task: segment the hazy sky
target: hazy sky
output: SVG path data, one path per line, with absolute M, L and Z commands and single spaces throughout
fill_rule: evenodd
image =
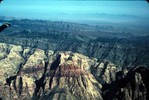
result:
M 115 14 L 128 14 L 140 16 L 147 17 L 149 18 L 149 4 L 145 1 L 90 1 L 78 1 L 52 0 L 4 0 L 0 5 L 0 16 L 9 16 L 23 18 L 31 18 L 40 19 L 59 20 L 76 20 L 80 18 L 84 19 L 84 16 L 88 17 L 88 15 L 96 14 L 100 13 Z

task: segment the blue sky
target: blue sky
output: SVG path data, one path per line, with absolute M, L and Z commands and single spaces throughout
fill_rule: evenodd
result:
M 4 0 L 0 5 L 0 16 L 6 16 L 22 18 L 39 19 L 58 20 L 81 20 L 89 18 L 88 14 L 89 15 L 92 15 L 93 13 L 94 18 L 97 19 L 94 15 L 99 13 L 114 14 L 122 14 L 135 15 L 149 18 L 149 4 L 145 1 L 90 1 L 80 1 L 82 0 L 77 1 L 53 0 Z

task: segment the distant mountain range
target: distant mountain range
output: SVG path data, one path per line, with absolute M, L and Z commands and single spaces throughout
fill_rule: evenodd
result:
M 91 24 L 99 24 L 101 22 L 117 23 L 121 24 L 125 23 L 123 24 L 131 24 L 135 25 L 136 23 L 140 24 L 141 23 L 147 25 L 148 25 L 149 22 L 147 17 L 137 16 L 137 15 L 121 14 L 116 14 L 100 13 L 86 13 L 78 14 L 76 17 L 76 14 L 71 13 L 67 14 L 69 13 L 57 13 L 49 15 L 49 18 L 45 18 L 48 20 L 50 19 L 54 21 L 54 20 L 63 21 L 82 23 Z M 8 20 L 13 19 L 17 19 L 19 18 L 11 17 L 6 17 L 1 16 L 0 19 L 4 19 Z M 57 16 L 58 18 L 57 19 L 53 16 Z M 61 15 L 60 19 L 58 16 Z M 19 19 L 21 19 L 20 17 Z

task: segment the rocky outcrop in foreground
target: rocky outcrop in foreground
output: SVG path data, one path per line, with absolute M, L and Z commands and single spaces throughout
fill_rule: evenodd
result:
M 63 100 L 61 99 L 70 100 L 76 100 L 80 99 L 85 100 L 102 100 L 101 91 L 102 86 L 101 85 L 91 73 L 90 70 L 91 65 L 95 63 L 98 60 L 94 58 L 92 59 L 86 56 L 76 53 L 68 52 L 70 51 L 64 52 L 58 52 L 54 53 L 53 51 L 45 51 L 40 49 L 32 48 L 27 48 L 19 46 L 14 45 L 10 45 L 1 43 L 0 45 L 1 49 L 1 58 L 0 63 L 1 71 L 0 82 L 1 80 L 0 93 L 0 97 L 5 100 L 11 99 L 15 99 L 19 98 L 24 99 L 32 99 L 36 100 L 38 99 L 45 100 L 54 99 L 52 100 L 58 99 Z
M 0 43 L 0 98 L 4 100 L 20 100 L 18 99 L 25 100 L 109 100 L 115 99 L 122 100 L 122 99 L 129 100 L 137 100 L 135 99 L 148 100 L 149 83 L 147 79 L 149 71 L 148 69 L 143 67 L 135 68 L 121 68 L 116 66 L 112 63 L 110 61 L 97 59 L 95 58 L 90 58 L 81 54 L 75 53 L 68 51 L 61 51 L 55 52 L 51 50 L 44 50 L 40 49 L 8 44 Z

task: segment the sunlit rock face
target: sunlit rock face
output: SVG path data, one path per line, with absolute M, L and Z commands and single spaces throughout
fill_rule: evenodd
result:
M 51 89 L 57 88 L 61 90 L 64 89 L 68 91 L 69 91 L 72 96 L 73 97 L 77 99 L 87 100 L 94 99 L 102 99 L 102 98 L 99 91 L 101 90 L 101 84 L 97 82 L 93 75 L 89 72 L 90 65 L 92 60 L 87 57 L 80 54 L 69 52 L 60 52 L 61 57 L 59 66 L 55 69 L 54 68 L 55 72 L 53 76 L 52 84 Z M 57 98 L 58 100 L 58 96 L 57 97 L 55 93 L 54 96 L 56 96 L 55 99 Z M 57 94 L 59 95 L 61 94 Z

